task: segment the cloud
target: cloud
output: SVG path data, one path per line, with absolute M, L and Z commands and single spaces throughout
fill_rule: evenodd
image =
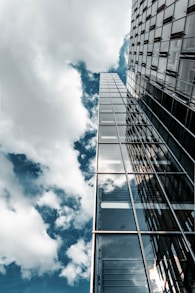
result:
M 120 0 L 96 1 L 85 0 L 79 1 L 71 0 L 17 0 L 17 6 L 14 0 L 1 0 L 0 5 L 0 28 L 1 32 L 0 55 L 0 151 L 0 200 L 1 204 L 0 225 L 0 271 L 5 273 L 5 267 L 13 262 L 20 266 L 23 277 L 30 277 L 33 271 L 40 275 L 58 268 L 59 262 L 57 255 L 61 241 L 59 237 L 51 238 L 47 232 L 48 226 L 44 222 L 36 206 L 46 206 L 57 210 L 56 226 L 66 230 L 71 222 L 75 228 L 80 229 L 91 219 L 93 210 L 93 192 L 91 181 L 87 182 L 78 162 L 79 150 L 74 150 L 74 142 L 80 139 L 87 132 L 95 129 L 94 121 L 91 120 L 89 114 L 82 101 L 83 87 L 80 72 L 70 64 L 77 64 L 81 60 L 85 62 L 88 69 L 92 71 L 103 71 L 118 61 L 118 52 L 123 41 L 123 36 L 128 28 L 128 15 L 129 1 L 124 0 L 122 6 Z M 27 161 L 35 162 L 40 168 L 40 174 L 34 180 L 39 188 L 35 189 L 36 193 L 28 194 L 13 168 L 13 164 L 7 154 L 24 155 Z M 67 276 L 75 269 L 75 277 L 69 277 L 69 283 L 73 284 L 79 273 L 83 279 L 88 277 L 88 271 L 83 261 L 77 263 L 73 255 L 74 247 L 67 254 L 73 261 L 64 270 L 62 275 Z M 78 212 L 67 206 L 63 207 L 63 200 L 52 191 L 56 189 L 62 189 L 66 197 L 74 197 L 80 204 Z M 75 245 L 84 255 L 88 255 L 85 249 L 89 245 L 81 240 Z M 96 107 L 91 106 L 91 113 L 96 113 Z M 98 98 L 94 95 L 91 99 L 93 104 Z M 94 140 L 90 141 L 90 147 L 94 147 Z M 94 76 L 89 71 L 89 75 L 92 80 Z M 31 181 L 26 180 L 26 185 Z
M 10 161 L 2 154 L 0 156 L 0 204 L 1 208 L 0 217 L 0 258 L 1 272 L 4 273 L 6 269 L 6 266 L 14 262 L 21 267 L 21 271 L 24 278 L 29 277 L 35 272 L 39 275 L 59 269 L 59 266 L 57 252 L 60 246 L 61 242 L 60 238 L 52 239 L 47 233 L 47 226 L 43 221 L 38 211 L 34 208 L 30 199 L 28 200 L 23 193 L 22 189 L 15 177 Z
M 75 210 L 67 206 L 65 206 L 58 211 L 58 216 L 55 222 L 56 227 L 60 229 L 65 230 L 69 228 L 70 228 L 71 224 L 73 224 L 74 219 L 76 215 L 76 214 Z M 77 212 L 78 214 L 78 211 Z
M 1 116 L 1 126 L 0 130 L 1 148 L 4 152 L 18 153 L 25 154 L 29 159 L 39 163 L 45 167 L 43 175 L 39 179 L 39 184 L 45 186 L 56 187 L 64 189 L 73 196 L 82 197 L 85 193 L 92 194 L 91 188 L 88 187 L 80 170 L 80 167 L 77 159 L 78 153 L 73 147 L 73 142 L 79 138 L 91 125 L 88 114 L 81 101 L 82 91 L 79 73 L 74 69 L 64 64 L 60 69 L 52 65 L 54 61 L 42 55 L 38 62 L 30 49 L 29 56 L 25 61 L 25 67 L 21 67 L 22 60 L 22 56 L 14 56 L 8 47 L 4 60 L 4 67 L 1 78 L 2 85 Z M 20 51 L 26 49 L 22 47 Z M 30 63 L 34 60 L 35 64 Z M 47 73 L 43 72 L 43 68 Z M 81 205 L 83 200 L 81 198 Z
M 87 111 L 81 102 L 82 90 L 82 85 L 79 73 L 73 68 L 68 65 L 69 62 L 74 64 L 81 60 L 85 61 L 89 69 L 94 71 L 103 70 L 112 64 L 117 62 L 119 49 L 123 40 L 123 33 L 126 29 L 128 21 L 128 16 L 120 14 L 121 4 L 119 0 L 106 1 L 64 1 L 60 0 L 56 2 L 42 0 L 18 1 L 16 6 L 13 0 L 6 1 L 2 0 L 0 8 L 0 26 L 2 33 L 0 48 L 1 52 L 1 60 L 0 79 L 1 87 L 0 116 L 1 124 L 0 131 L 1 149 L 5 152 L 24 154 L 31 160 L 45 166 L 44 173 L 40 180 L 40 184 L 59 187 L 74 195 L 83 197 L 91 192 L 84 179 L 77 159 L 78 153 L 73 147 L 73 142 L 78 139 L 89 129 L 94 128 L 94 124 L 90 121 Z M 129 6 L 128 0 L 122 4 Z M 112 13 L 110 9 L 112 3 Z
M 26 205 L 22 207 L 22 205 L 15 210 L 10 210 L 5 207 L 1 200 L 0 230 L 1 228 L 0 239 L 1 244 L 0 251 L 0 255 L 4 257 L 4 264 L 7 265 L 13 262 L 22 267 L 22 273 L 24 277 L 28 276 L 29 278 L 31 275 L 31 270 L 36 271 L 40 275 L 46 272 L 50 272 L 60 267 L 57 264 L 58 257 L 57 256 L 58 245 L 58 241 L 50 238 L 46 231 L 47 228 L 39 214 L 36 210 L 31 207 Z
M 47 191 L 49 192 L 45 192 L 40 198 L 37 203 L 39 207 L 45 206 L 49 207 L 53 209 L 57 209 L 56 210 L 60 209 L 60 200 L 53 191 Z
M 93 126 L 89 119 L 87 111 L 81 102 L 82 92 L 82 87 L 79 73 L 65 63 L 67 55 L 66 51 L 63 52 L 63 60 L 58 58 L 58 52 L 65 46 L 71 36 L 68 27 L 62 34 L 58 32 L 64 29 L 64 16 L 61 11 L 67 12 L 67 18 L 70 13 L 75 13 L 69 1 L 60 1 L 54 5 L 54 1 L 48 1 L 46 6 L 46 1 L 32 1 L 28 2 L 20 0 L 15 7 L 12 1 L 2 1 L 1 6 L 1 21 L 0 26 L 4 28 L 0 47 L 1 53 L 1 89 L 2 93 L 1 102 L 1 124 L 0 133 L 1 147 L 4 152 L 19 153 L 24 154 L 31 160 L 45 166 L 44 173 L 39 180 L 40 185 L 56 187 L 64 189 L 70 194 L 81 197 L 92 192 L 86 183 L 83 176 L 77 159 L 78 151 L 74 150 L 73 142 L 83 135 L 85 131 Z M 52 46 L 51 40 L 55 41 Z M 53 46 L 57 49 L 52 51 Z M 32 19 L 34 24 L 32 27 Z
M 30 0 L 27 2 L 23 0 L 17 0 L 17 7 L 14 0 L 2 0 L 0 9 L 1 13 L 1 22 L 7 25 L 3 25 L 3 32 L 1 36 L 1 42 L 6 43 L 16 55 L 17 46 L 23 44 L 27 50 L 37 45 L 43 49 L 43 54 L 48 53 L 54 57 L 58 64 L 63 64 L 66 62 L 76 63 L 81 60 L 86 61 L 88 69 L 95 71 L 105 71 L 109 67 L 118 62 L 118 53 L 123 42 L 123 35 L 129 31 L 129 16 L 130 4 L 128 0 L 124 0 L 122 6 L 120 0 L 110 0 L 106 1 L 102 0 L 94 1 L 87 0 L 77 1 L 61 0 L 54 2 L 51 0 Z M 29 52 L 22 52 L 17 53 L 26 58 Z M 48 75 L 46 69 L 44 74 Z
M 7 266 L 14 262 L 20 267 L 23 278 L 30 278 L 35 275 L 41 276 L 46 273 L 51 273 L 59 270 L 62 265 L 58 257 L 58 252 L 62 244 L 62 240 L 56 230 L 55 238 L 51 238 L 47 231 L 50 224 L 45 224 L 40 214 L 35 206 L 41 207 L 45 206 L 56 209 L 58 213 L 58 217 L 56 220 L 56 227 L 64 230 L 69 228 L 71 224 L 80 229 L 87 221 L 91 217 L 90 210 L 91 201 L 86 198 L 83 201 L 83 205 L 81 204 L 80 210 L 76 210 L 64 205 L 63 198 L 59 198 L 53 191 L 49 191 L 45 192 L 41 195 L 30 197 L 26 196 L 20 182 L 15 175 L 12 164 L 5 154 L 0 153 L 0 204 L 1 208 L 0 219 L 0 272 L 5 275 Z M 75 251 L 73 246 L 67 255 L 73 258 L 72 251 Z M 86 271 L 82 269 L 81 275 L 87 278 Z M 83 241 L 78 246 L 79 251 L 83 249 Z
M 61 272 L 60 276 L 63 277 L 67 278 L 68 284 L 72 286 L 76 283 L 81 279 L 88 279 L 90 275 L 90 271 L 91 251 L 91 242 L 86 242 L 82 239 L 79 239 L 76 244 L 71 245 L 69 249 L 67 250 L 66 254 L 69 258 L 72 261 L 68 263 L 68 264 Z
M 96 136 L 93 136 L 88 142 L 87 146 L 86 144 L 86 148 L 87 150 L 94 149 L 95 149 L 97 144 L 97 140 Z
M 93 215 L 93 197 L 87 193 L 86 195 L 83 195 L 83 197 L 79 199 L 80 204 L 79 208 L 72 208 L 68 206 L 62 204 L 61 208 L 58 211 L 58 216 L 55 222 L 56 229 L 57 228 L 61 230 L 66 230 L 70 228 L 72 224 L 74 228 L 81 230 Z M 93 191 L 91 183 L 92 179 L 90 179 L 89 182 L 89 188 Z
M 109 72 L 114 72 L 118 73 L 122 81 L 126 84 L 126 80 L 127 68 L 129 52 L 129 33 L 124 37 L 124 41 L 123 44 L 120 49 L 119 57 L 119 61 L 117 65 L 118 66 L 113 67 L 113 65 L 109 70 Z

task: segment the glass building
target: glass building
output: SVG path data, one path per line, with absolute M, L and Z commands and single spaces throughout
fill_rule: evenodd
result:
M 195 20 L 195 1 L 173 0 L 160 1 L 144 0 L 132 1 L 132 26 L 130 36 L 129 64 L 127 78 L 127 89 L 116 73 L 102 73 L 100 79 L 98 140 L 96 170 L 96 193 L 94 209 L 92 274 L 91 279 L 91 293 L 115 293 L 176 292 L 191 293 L 195 292 L 195 273 L 194 170 L 195 131 L 194 112 L 195 104 L 194 81 L 195 65 L 194 67 L 195 45 L 193 27 Z
M 128 72 L 128 78 L 127 87 L 129 92 L 133 97 L 137 98 L 140 105 L 164 139 L 184 168 L 193 182 L 194 180 L 195 134 L 195 116 L 194 112 L 195 106 L 195 6 L 195 0 L 161 0 L 157 1 L 151 0 L 134 0 L 132 3 L 132 10 Z

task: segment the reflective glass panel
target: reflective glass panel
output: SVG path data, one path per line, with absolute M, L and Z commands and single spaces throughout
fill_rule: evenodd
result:
M 174 16 L 176 19 L 186 16 L 186 12 L 187 6 L 188 5 L 187 1 L 180 0 L 175 2 L 175 7 Z
M 120 97 L 120 93 L 118 91 L 117 93 L 111 92 L 110 95 L 112 98 L 116 98 Z
M 171 40 L 170 43 L 169 56 L 167 65 L 167 69 L 177 72 L 178 68 L 179 61 L 179 57 L 181 48 L 181 44 L 182 40 L 178 39 L 174 40 Z
M 186 19 L 185 34 L 186 37 L 194 36 L 195 34 L 195 29 L 194 31 L 195 23 L 195 15 L 193 14 L 189 14 L 191 15 L 188 15 Z
M 134 178 L 130 173 L 129 178 L 131 187 L 133 191 L 133 196 L 138 217 L 139 224 L 141 230 L 158 231 L 174 231 L 179 229 L 167 204 L 165 198 L 158 182 L 154 175 L 150 174 L 137 175 L 136 174 Z
M 126 124 L 126 113 L 120 114 L 121 113 L 116 113 L 115 115 L 117 123 L 120 124 Z
M 102 112 L 112 112 L 113 110 L 112 105 L 107 104 L 107 105 L 104 104 L 100 104 L 99 111 Z
M 100 100 L 100 104 L 111 104 L 111 98 L 105 98 L 101 97 Z
M 168 197 L 176 214 L 181 226 L 183 230 L 188 231 L 190 232 L 195 231 L 194 212 L 194 192 L 193 190 L 186 181 L 185 175 L 175 174 L 166 174 L 166 172 L 163 176 L 163 174 L 159 174 L 159 178 L 162 183 Z
M 121 142 L 126 142 L 126 134 L 127 126 L 118 126 L 119 136 Z
M 124 104 L 119 105 L 117 104 L 118 105 L 113 105 L 114 111 L 117 112 L 126 112 L 126 108 Z
M 112 103 L 115 104 L 123 104 L 123 99 L 121 98 L 112 98 Z
M 118 138 L 116 128 L 115 126 L 99 126 L 99 142 L 105 142 L 103 143 L 110 142 L 108 143 L 113 142 L 118 142 Z
M 121 145 L 123 158 L 124 159 L 125 167 L 127 172 L 131 172 L 133 171 L 131 161 L 130 161 L 131 159 L 129 155 L 128 149 L 126 144 L 123 144 Z
M 115 124 L 114 119 L 114 118 L 113 114 L 105 113 L 106 114 L 100 113 L 99 116 L 100 124 Z
M 169 17 L 173 16 L 174 7 L 174 3 L 173 5 L 171 5 L 165 9 L 164 19 L 168 18 Z
M 97 229 L 104 230 L 136 230 L 135 225 L 133 213 L 127 184 L 125 175 L 111 174 L 106 174 L 104 175 L 98 175 L 97 202 L 97 219 L 96 223 Z
M 195 62 L 192 60 L 181 60 L 180 63 L 179 71 L 179 75 L 181 79 L 180 81 L 179 79 L 177 86 L 179 89 L 181 91 L 189 95 L 193 94 L 192 93 L 193 87 L 192 83 L 194 82 L 195 78 Z
M 195 39 L 194 37 L 190 37 L 188 38 L 184 38 L 183 42 L 182 51 L 194 52 L 195 50 Z
M 100 96 L 102 98 L 110 97 L 110 93 L 107 91 L 109 90 L 106 91 L 102 93 L 101 91 Z
M 131 292 L 144 293 L 149 292 L 141 253 L 139 244 L 138 239 L 136 235 L 111 235 L 97 235 L 96 242 L 96 258 L 95 279 L 96 289 L 95 293 L 103 292 L 106 293 L 111 292 L 118 293 L 116 292 L 124 293 Z
M 160 48 L 161 52 L 168 52 L 169 45 L 169 41 L 162 41 L 161 44 L 161 50 Z M 159 67 L 160 69 L 160 66 Z
M 169 24 L 165 24 L 163 27 L 162 38 L 164 40 L 166 40 L 170 38 L 171 29 L 171 25 L 172 27 L 171 23 L 167 23 Z
M 165 82 L 167 87 L 170 87 L 172 90 L 175 86 L 176 82 L 176 78 L 169 75 L 166 75 Z
M 184 31 L 185 18 L 183 18 L 178 20 L 177 20 L 173 22 L 172 33 L 175 33 Z
M 99 148 L 98 165 L 98 171 L 101 172 L 124 172 L 124 171 L 121 154 L 120 149 L 118 144 L 99 144 Z
M 154 292 L 160 293 L 163 292 L 174 292 L 171 288 L 177 288 L 177 292 L 193 292 L 193 286 L 195 267 L 190 255 L 186 249 L 186 246 L 181 236 L 177 235 L 155 235 L 147 236 L 142 236 L 145 253 L 148 265 L 149 273 Z
M 180 171 L 180 167 L 179 166 L 168 151 L 166 146 L 164 144 L 160 144 L 156 143 L 156 144 L 151 143 L 147 143 L 146 145 L 145 143 L 145 148 L 147 155 L 151 163 L 157 172 L 175 172 Z

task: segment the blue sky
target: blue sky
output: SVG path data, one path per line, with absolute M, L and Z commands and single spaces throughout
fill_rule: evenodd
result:
M 0 291 L 7 293 L 34 293 L 89 292 L 89 286 L 91 251 L 91 231 L 93 207 L 93 178 L 96 141 L 99 72 L 104 71 L 118 72 L 125 83 L 126 60 L 127 56 L 130 7 L 129 1 L 111 0 L 106 1 L 74 0 L 16 0 L 2 0 L 0 4 L 0 24 L 1 32 L 0 55 L 0 196 Z

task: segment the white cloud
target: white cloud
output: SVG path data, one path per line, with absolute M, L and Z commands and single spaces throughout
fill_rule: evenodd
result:
M 58 216 L 55 222 L 56 227 L 62 230 L 66 230 L 71 227 L 72 224 L 76 229 L 82 229 L 89 219 L 92 217 L 93 213 L 93 199 L 92 195 L 93 195 L 93 190 L 91 182 L 92 182 L 92 178 L 88 183 L 90 188 L 88 189 L 92 191 L 89 195 L 89 193 L 83 195 L 83 197 L 79 199 L 79 201 L 81 205 L 79 209 L 70 208 L 70 207 L 62 205 L 60 209 L 58 209 Z
M 81 81 L 79 73 L 67 64 L 77 62 L 81 60 L 85 61 L 89 70 L 96 71 L 103 71 L 113 64 L 117 62 L 119 49 L 129 25 L 129 0 L 124 0 L 122 6 L 120 0 L 84 0 L 80 1 L 70 0 L 17 0 L 17 6 L 15 0 L 0 0 L 0 28 L 1 32 L 0 53 L 0 84 L 1 88 L 0 105 L 0 148 L 3 153 L 23 153 L 31 160 L 44 166 L 44 172 L 36 183 L 44 186 L 61 188 L 65 190 L 66 194 L 79 198 L 81 205 L 80 212 L 75 214 L 72 210 L 64 211 L 60 206 L 61 202 L 50 192 L 31 198 L 27 198 L 13 171 L 11 164 L 4 155 L 0 156 L 1 165 L 0 172 L 0 195 L 2 207 L 0 218 L 0 259 L 5 261 L 0 263 L 0 271 L 4 272 L 4 265 L 14 261 L 20 266 L 24 277 L 28 277 L 34 269 L 40 274 L 56 268 L 57 260 L 57 252 L 61 241 L 52 239 L 47 233 L 47 227 L 40 215 L 34 207 L 36 204 L 49 206 L 58 209 L 59 217 L 55 224 L 66 229 L 71 220 L 76 228 L 81 228 L 91 218 L 93 209 L 93 189 L 84 179 L 77 159 L 78 153 L 73 147 L 74 141 L 79 139 L 86 131 L 95 127 L 81 101 L 82 91 Z M 76 277 L 82 266 L 74 261 L 73 265 L 76 269 Z M 87 270 L 82 270 L 80 274 L 84 277 Z M 65 269 L 72 271 L 72 265 Z M 79 242 L 82 248 L 83 242 Z
M 112 192 L 115 188 L 119 187 L 120 188 L 126 184 L 126 177 L 124 175 L 114 174 L 103 174 L 105 175 L 100 175 L 98 178 L 98 183 L 101 188 L 103 188 L 104 192 L 107 193 Z
M 78 139 L 89 127 L 91 123 L 86 110 L 82 104 L 81 99 L 82 92 L 81 85 L 80 76 L 75 70 L 64 65 L 60 70 L 55 70 L 51 64 L 44 61 L 47 68 L 48 76 L 42 76 L 41 72 L 35 74 L 29 64 L 29 59 L 25 61 L 29 67 L 28 74 L 25 67 L 20 68 L 20 77 L 17 77 L 17 73 L 9 67 L 4 69 L 5 75 L 2 71 L 2 113 L 0 133 L 0 138 L 2 143 L 1 148 L 5 152 L 25 153 L 28 158 L 40 163 L 44 166 L 49 167 L 44 169 L 44 175 L 39 179 L 39 183 L 45 185 L 58 187 L 66 190 L 66 192 L 74 196 L 81 197 L 87 193 L 92 195 L 92 191 L 84 180 L 77 158 L 78 152 L 73 149 L 73 142 Z M 12 64 L 16 69 L 18 64 L 21 60 L 14 59 Z M 31 79 L 31 83 L 26 85 L 29 79 Z M 7 62 L 11 59 L 7 58 Z
M 61 208 L 58 212 L 58 216 L 55 222 L 56 227 L 61 229 L 64 230 L 68 229 L 71 225 L 76 215 L 75 216 L 75 211 L 71 208 L 67 206 L 65 206 Z
M 82 278 L 81 274 L 82 272 L 82 271 L 81 267 L 78 266 L 72 263 L 69 263 L 62 271 L 60 275 L 62 277 L 63 277 L 67 278 L 69 286 L 73 286 L 78 279 Z
M 63 277 L 67 278 L 69 285 L 73 286 L 78 280 L 83 279 L 88 279 L 90 275 L 90 271 L 91 251 L 91 242 L 85 242 L 83 239 L 79 239 L 76 244 L 74 244 L 67 250 L 66 254 L 69 258 L 71 261 L 66 267 L 62 269 L 60 276 Z
M 0 157 L 0 204 L 1 208 L 0 217 L 0 272 L 4 274 L 6 271 L 6 266 L 13 262 L 20 266 L 23 278 L 30 278 L 34 274 L 42 275 L 60 269 L 60 264 L 57 253 L 61 245 L 62 240 L 58 236 L 57 239 L 53 239 L 47 234 L 48 225 L 45 224 L 39 213 L 34 207 L 37 203 L 40 207 L 44 205 L 57 209 L 59 216 L 56 221 L 56 227 L 64 229 L 68 229 L 72 222 L 76 228 L 81 228 L 91 215 L 90 204 L 91 206 L 91 201 L 86 199 L 83 200 L 83 204 L 80 211 L 75 212 L 73 209 L 65 206 L 62 207 L 62 199 L 59 199 L 53 191 L 45 192 L 41 197 L 26 197 L 18 180 L 16 179 L 11 162 L 1 152 Z M 83 242 L 81 242 L 82 245 L 78 245 L 79 252 L 83 248 Z M 80 274 L 84 277 L 86 274 L 86 269 Z M 85 206 L 85 201 L 87 201 L 88 207 Z M 69 257 L 73 257 L 71 253 Z M 74 246 L 70 251 L 73 250 Z
M 91 138 L 88 142 L 88 143 L 85 148 L 88 150 L 96 148 L 97 141 L 97 137 L 95 136 Z
M 1 66 L 0 70 L 1 96 L 1 120 L 0 137 L 2 150 L 6 152 L 24 153 L 31 159 L 47 167 L 40 183 L 65 189 L 69 193 L 82 197 L 92 192 L 84 181 L 77 158 L 78 154 L 73 148 L 73 142 L 78 139 L 88 129 L 95 126 L 89 119 L 87 112 L 81 101 L 82 90 L 80 77 L 77 71 L 67 65 L 67 62 L 76 62 L 81 59 L 85 61 L 90 70 L 103 70 L 117 61 L 119 49 L 123 39 L 123 34 L 128 28 L 128 16 L 125 7 L 129 7 L 129 1 L 125 0 L 122 9 L 120 0 L 104 1 L 91 1 L 87 0 L 79 1 L 71 1 L 31 0 L 27 2 L 23 0 L 18 0 L 16 6 L 13 0 L 2 0 L 0 8 L 0 27 L 2 31 L 0 49 Z
M 0 217 L 0 271 L 5 274 L 5 266 L 13 262 L 20 266 L 23 277 L 31 277 L 32 272 L 35 272 L 40 275 L 51 272 L 59 268 L 57 253 L 61 243 L 60 238 L 56 239 L 52 239 L 47 233 L 47 226 L 43 221 L 37 210 L 33 207 L 31 199 L 25 198 L 22 190 L 14 175 L 11 163 L 1 153 L 0 158 L 0 204 L 1 208 Z
M 40 206 L 47 206 L 49 207 L 57 210 L 60 209 L 60 200 L 53 191 L 47 191 L 49 192 L 45 192 L 40 198 L 37 203 Z
M 57 1 L 47 0 L 18 0 L 16 6 L 14 0 L 2 0 L 0 9 L 1 15 L 1 21 L 5 24 L 3 32 L 1 35 L 1 42 L 9 44 L 13 52 L 15 52 L 19 43 L 23 42 L 24 47 L 29 49 L 36 44 L 43 48 L 43 53 L 48 53 L 53 56 L 61 64 L 67 62 L 76 62 L 80 60 L 86 60 L 89 70 L 96 71 L 104 71 L 110 66 L 116 63 L 118 59 L 118 53 L 123 41 L 124 34 L 128 32 L 129 28 L 130 8 L 130 4 L 129 0 L 123 0 L 122 6 L 120 0 L 97 0 L 93 1 L 87 0 L 77 1 L 61 0 Z M 25 58 L 28 54 L 23 55 L 24 52 L 17 52 Z
M 58 241 L 50 238 L 46 231 L 46 227 L 47 228 L 39 214 L 35 209 L 26 205 L 19 207 L 15 210 L 10 210 L 5 207 L 1 200 L 0 228 L 1 229 L 0 238 L 1 245 L 0 250 L 0 255 L 4 257 L 4 264 L 7 265 L 13 262 L 17 264 L 22 267 L 22 272 L 28 272 L 28 276 L 32 275 L 31 274 L 31 270 L 36 270 L 38 274 L 42 274 L 46 272 L 50 272 L 58 268 L 57 259 Z

